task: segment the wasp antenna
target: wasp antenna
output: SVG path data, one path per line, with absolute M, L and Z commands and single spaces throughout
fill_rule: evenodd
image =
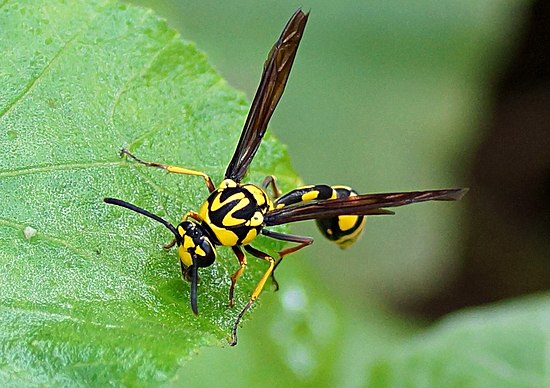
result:
M 191 306 L 192 310 L 195 315 L 198 315 L 197 296 L 198 271 L 198 266 L 195 264 L 193 264 L 190 269 L 191 271 L 191 290 L 190 294 Z
M 154 214 L 147 211 L 132 204 L 118 199 L 108 197 L 103 199 L 104 203 L 115 205 L 126 208 L 135 212 L 146 216 L 162 224 L 172 232 L 175 236 L 177 241 L 179 241 L 180 237 L 177 232 L 176 228 L 170 223 L 162 218 Z

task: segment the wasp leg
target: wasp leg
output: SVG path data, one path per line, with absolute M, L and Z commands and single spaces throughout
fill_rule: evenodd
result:
M 191 218 L 199 222 L 201 222 L 203 221 L 199 214 L 197 212 L 193 211 L 188 211 L 182 218 L 182 222 L 186 221 L 190 218 Z
M 189 278 L 187 268 L 186 268 L 181 260 L 179 260 L 181 269 L 182 277 L 183 280 L 185 281 L 189 281 Z
M 175 173 L 179 174 L 199 176 L 203 177 L 207 186 L 209 191 L 212 192 L 215 190 L 214 184 L 209 176 L 203 172 L 198 171 L 176 166 L 166 165 L 154 162 L 150 162 L 144 161 L 138 158 L 128 151 L 128 150 L 124 148 L 120 151 L 122 155 L 126 155 L 134 160 L 139 163 L 149 167 L 154 167 L 163 169 L 171 173 Z
M 171 242 L 164 245 L 163 244 L 163 249 L 169 249 L 173 247 L 176 243 L 176 238 L 174 238 Z
M 298 243 L 298 245 L 288 248 L 282 250 L 278 252 L 279 258 L 276 262 L 273 270 L 271 276 L 273 282 L 275 286 L 275 291 L 279 290 L 279 284 L 275 277 L 275 271 L 276 269 L 282 261 L 284 257 L 312 244 L 315 240 L 313 238 L 305 236 L 301 236 L 281 233 L 264 229 L 263 229 L 261 233 L 268 237 L 284 241 Z
M 254 248 L 249 245 L 245 245 L 244 248 L 245 250 L 254 256 L 264 260 L 268 261 L 269 267 L 264 274 L 258 283 L 251 296 L 249 300 L 245 306 L 238 315 L 235 321 L 232 332 L 232 338 L 230 344 L 231 346 L 235 346 L 237 343 L 237 332 L 238 326 L 242 318 L 256 300 L 264 287 L 267 280 L 270 276 L 274 268 L 275 264 L 275 260 L 269 255 Z
M 261 186 L 264 190 L 267 190 L 268 186 L 271 186 L 272 189 L 273 199 L 276 199 L 280 197 L 282 193 L 277 184 L 277 180 L 275 176 L 271 175 L 265 177 L 263 182 Z
M 238 246 L 231 247 L 237 258 L 239 262 L 240 267 L 231 275 L 230 280 L 231 278 L 231 283 L 229 291 L 229 306 L 232 307 L 234 306 L 234 291 L 235 285 L 237 281 L 240 277 L 246 268 L 247 264 L 246 256 Z

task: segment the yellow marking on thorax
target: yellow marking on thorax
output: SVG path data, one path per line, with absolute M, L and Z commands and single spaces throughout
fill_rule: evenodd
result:
M 210 221 L 208 215 L 208 206 L 209 204 L 207 200 L 206 202 L 205 200 L 199 209 L 198 213 L 201 219 L 208 223 L 210 223 Z
M 233 217 L 233 214 L 238 211 L 244 208 L 250 204 L 250 200 L 247 198 L 243 197 L 233 208 L 233 209 L 224 216 L 222 222 L 224 226 L 231 227 L 241 225 L 243 224 L 247 221 L 245 220 Z
M 248 226 L 256 227 L 261 225 L 263 222 L 264 218 L 262 213 L 258 211 L 253 215 L 253 217 L 245 224 Z
M 201 206 L 199 210 L 199 215 L 204 220 L 202 221 L 208 225 L 222 246 L 235 246 L 238 241 L 238 236 L 234 233 L 228 229 L 218 227 L 212 223 L 209 217 L 208 205 L 210 204 L 206 200 Z
M 244 245 L 248 244 L 249 243 L 254 240 L 257 236 L 257 230 L 253 228 L 248 231 L 247 235 L 243 240 L 241 244 Z
M 230 196 L 222 202 L 220 200 L 221 196 L 221 192 L 219 192 L 215 195 L 213 200 L 210 206 L 210 210 L 212 211 L 216 211 L 228 203 L 232 201 L 239 201 L 239 202 L 246 198 L 243 192 L 238 192 Z
M 264 190 L 254 185 L 248 184 L 247 185 L 243 185 L 243 189 L 245 189 L 251 194 L 252 194 L 258 205 L 258 206 L 263 207 L 261 206 L 267 205 L 268 209 L 272 209 L 275 207 L 274 206 L 271 200 Z
M 212 230 L 216 236 L 221 245 L 226 246 L 236 246 L 238 242 L 238 236 L 234 233 L 231 231 L 227 229 L 219 228 L 214 226 L 213 225 Z

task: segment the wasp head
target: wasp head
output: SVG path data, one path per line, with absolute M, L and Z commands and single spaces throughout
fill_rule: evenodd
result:
M 185 278 L 191 282 L 191 308 L 194 313 L 198 315 L 197 298 L 198 268 L 207 267 L 214 263 L 216 256 L 216 251 L 214 246 L 209 238 L 205 229 L 199 224 L 188 221 L 183 221 L 176 229 L 178 235 L 176 239 L 178 246 L 178 254 L 182 264 L 182 272 Z

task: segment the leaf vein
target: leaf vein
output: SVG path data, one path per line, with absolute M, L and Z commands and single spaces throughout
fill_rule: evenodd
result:
M 178 35 L 174 35 L 173 37 L 157 50 L 151 58 L 151 60 L 147 62 L 131 76 L 117 92 L 113 100 L 111 108 L 109 111 L 108 122 L 114 127 L 114 115 L 117 107 L 123 94 L 129 90 L 129 86 L 139 77 L 144 77 L 151 68 L 151 66 L 157 59 L 166 48 L 175 41 L 177 41 L 179 37 Z
M 122 161 L 105 161 L 101 162 L 81 163 L 54 164 L 50 165 L 25 167 L 11 170 L 0 171 L 0 178 L 12 177 L 25 175 L 29 174 L 40 173 L 44 173 L 63 170 L 82 169 L 98 167 L 112 167 L 117 166 L 122 164 Z

